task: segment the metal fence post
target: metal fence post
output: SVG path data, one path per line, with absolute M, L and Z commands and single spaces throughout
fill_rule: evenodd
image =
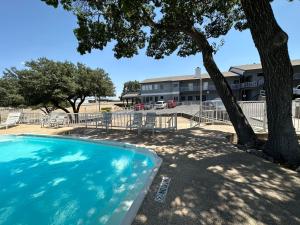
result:
M 87 129 L 87 114 L 85 112 L 85 125 Z M 79 118 L 79 113 L 78 116 Z
M 267 118 L 266 107 L 266 101 L 264 101 L 263 108 L 264 108 L 263 111 L 263 131 L 266 132 L 266 122 Z

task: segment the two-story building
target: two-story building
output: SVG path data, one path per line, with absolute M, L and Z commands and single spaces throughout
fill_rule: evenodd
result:
M 159 100 L 163 100 L 165 101 L 169 100 L 184 101 L 199 101 L 200 97 L 200 82 L 199 78 L 194 75 L 186 75 L 184 76 L 177 76 L 158 78 L 147 79 L 141 82 L 141 93 L 140 95 L 142 102 L 155 102 Z M 201 74 L 202 79 L 203 93 L 202 97 L 204 101 L 213 99 L 218 97 L 216 89 L 213 83 L 208 74 Z M 225 72 L 224 75 L 232 86 L 233 89 L 236 95 L 240 94 L 235 90 L 235 84 L 239 84 L 239 77 L 237 74 L 230 72 Z
M 156 78 L 146 79 L 141 82 L 141 91 L 140 95 L 141 101 L 145 103 L 150 102 L 155 102 L 160 100 L 169 101 L 167 100 L 186 101 L 200 101 L 200 79 L 194 75 L 184 75 L 182 76 L 175 76 Z M 230 67 L 229 72 L 222 72 L 231 87 L 233 93 L 238 100 L 258 100 L 264 93 L 264 79 L 261 64 L 251 64 L 247 65 L 234 66 Z M 212 80 L 208 74 L 201 74 L 202 84 L 202 101 L 218 98 L 218 94 Z M 300 60 L 293 60 L 292 63 L 294 71 L 294 86 L 300 84 Z
M 250 64 L 246 65 L 234 66 L 230 67 L 229 71 L 232 72 L 236 74 L 240 77 L 240 88 L 239 86 L 240 93 L 239 100 L 258 100 L 261 94 L 264 93 L 264 76 L 261 64 Z M 300 84 L 300 60 L 292 60 L 291 63 L 292 64 L 294 73 L 293 78 L 293 86 L 295 87 Z

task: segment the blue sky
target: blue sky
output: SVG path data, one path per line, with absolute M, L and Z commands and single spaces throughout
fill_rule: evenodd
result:
M 142 80 L 146 78 L 163 76 L 178 75 L 188 75 L 194 73 L 194 68 L 200 66 L 204 72 L 201 55 L 192 56 L 185 58 L 181 58 L 175 55 L 169 56 L 162 60 L 155 60 L 144 55 L 143 53 L 130 59 L 122 59 L 118 60 L 114 58 L 111 47 L 107 47 L 104 51 L 93 51 L 91 54 L 81 55 L 76 51 L 77 41 L 73 33 L 73 29 L 77 26 L 76 19 L 72 14 L 61 9 L 55 9 L 38 0 L 10 0 L 1 2 L 0 11 L 0 25 L 1 29 L 0 40 L 0 72 L 9 67 L 15 66 L 21 68 L 23 62 L 32 59 L 36 59 L 39 57 L 45 57 L 56 60 L 68 60 L 74 62 L 82 62 L 93 68 L 98 67 L 105 69 L 110 75 L 117 89 L 117 96 L 119 96 L 124 82 L 132 79 Z M 259 57 L 252 40 L 249 31 L 240 32 L 233 30 L 225 38 L 225 43 L 216 55 L 215 59 L 222 71 L 227 71 L 231 65 L 238 65 L 259 62 Z M 289 35 L 289 50 L 291 59 L 300 59 L 300 31 L 299 27 L 300 17 L 300 0 L 290 4 L 285 0 L 277 0 L 273 5 L 274 12 L 278 22 L 281 26 Z

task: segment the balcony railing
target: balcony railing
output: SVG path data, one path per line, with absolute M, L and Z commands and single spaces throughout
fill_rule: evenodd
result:
M 230 84 L 230 86 L 232 90 L 236 90 L 246 88 L 255 88 L 259 86 L 263 85 L 264 81 L 263 80 L 259 80 L 257 81 L 247 82 L 236 84 Z M 185 92 L 192 92 L 199 91 L 200 87 L 199 86 L 196 86 L 192 87 L 180 87 L 180 91 Z M 214 85 L 210 85 L 206 88 L 202 90 L 204 91 L 209 90 L 207 91 L 212 91 L 216 90 L 216 87 Z

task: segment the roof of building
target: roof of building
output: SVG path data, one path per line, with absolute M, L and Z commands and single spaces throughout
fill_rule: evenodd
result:
M 135 93 L 128 93 L 122 96 L 122 98 L 127 99 L 133 98 L 137 98 L 139 95 L 139 93 L 137 92 L 133 92 Z
M 262 69 L 262 65 L 258 63 L 253 63 L 255 64 L 247 64 L 243 65 L 235 66 L 230 67 L 229 71 L 236 73 L 242 73 L 247 71 L 260 70 Z M 300 60 L 298 59 L 296 60 L 291 60 L 292 65 L 295 66 L 300 66 Z
M 182 75 L 180 76 L 176 76 L 160 77 L 156 78 L 146 79 L 141 82 L 142 84 L 149 83 L 161 82 L 174 81 L 181 81 L 192 80 L 196 80 L 200 78 L 193 75 Z M 223 74 L 225 77 L 229 77 L 238 76 L 236 73 L 230 72 L 223 72 Z M 201 74 L 202 79 L 210 79 L 210 78 L 209 74 L 205 73 L 203 74 Z

